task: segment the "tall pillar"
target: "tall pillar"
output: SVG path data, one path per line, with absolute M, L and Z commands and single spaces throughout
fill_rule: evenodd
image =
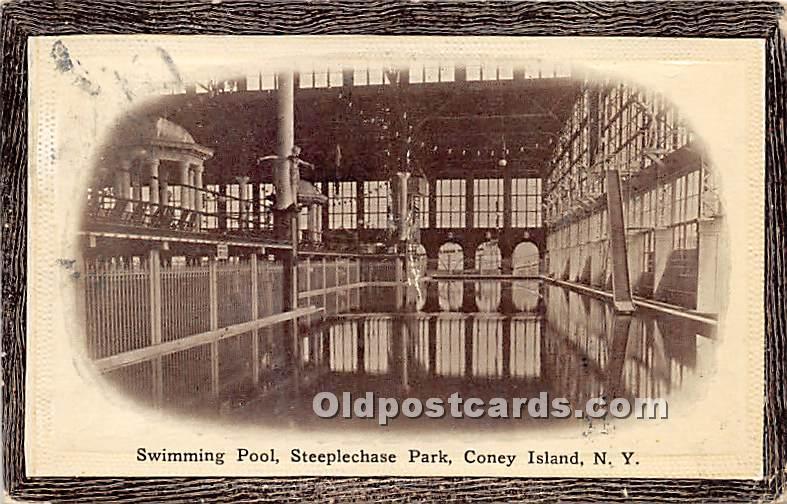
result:
M 177 182 L 180 186 L 181 197 L 180 206 L 187 209 L 191 208 L 189 189 L 189 163 L 186 161 L 178 161 L 177 166 L 178 170 L 177 175 Z
M 149 197 L 150 203 L 155 204 L 159 203 L 159 160 L 154 158 L 146 159 L 143 164 L 143 173 L 147 172 L 149 175 Z
M 322 243 L 323 239 L 322 235 L 323 231 L 323 214 L 322 205 L 316 205 L 314 210 L 315 214 L 314 218 L 315 220 L 315 224 L 317 236 L 317 241 Z
M 297 204 L 297 195 L 293 191 L 289 158 L 294 148 L 294 80 L 292 71 L 278 73 L 277 104 L 277 153 L 279 158 L 275 166 L 273 181 L 276 193 L 276 197 L 274 225 L 280 236 L 285 237 L 291 242 L 292 248 L 284 253 L 284 273 L 283 306 L 285 311 L 297 309 L 298 300 L 297 261 L 298 237 L 298 213 L 283 211 Z M 290 363 L 295 379 L 296 389 L 299 381 L 301 362 L 297 320 L 291 320 L 285 326 L 286 337 L 291 345 L 293 358 Z
M 194 183 L 195 190 L 194 191 L 194 209 L 200 212 L 204 211 L 203 202 L 203 195 L 202 191 L 203 187 L 203 177 L 204 165 L 200 164 L 193 165 Z M 196 221 L 196 228 L 199 229 L 202 227 L 203 219 L 202 215 L 198 213 Z
M 411 174 L 406 172 L 397 172 L 396 180 L 397 184 L 396 191 L 395 217 L 398 224 L 398 237 L 400 241 L 404 241 L 408 239 L 409 234 L 408 215 L 408 182 Z
M 187 191 L 189 198 L 189 209 L 197 211 L 196 202 L 196 198 L 195 179 L 196 175 L 190 164 L 188 172 L 188 183 L 189 187 Z M 197 222 L 195 218 L 193 222 Z M 196 226 L 196 224 L 192 224 L 192 226 Z
M 115 173 L 114 193 L 116 197 L 121 199 L 126 200 L 131 198 L 131 160 L 127 159 L 122 159 Z M 125 212 L 131 211 L 131 203 L 127 201 L 118 200 L 116 207 L 123 207 Z
M 159 202 L 163 205 L 170 205 L 169 194 L 169 187 L 168 174 L 166 173 L 160 174 L 159 185 Z
M 433 229 L 437 228 L 437 179 L 433 179 L 429 180 L 428 202 L 428 224 L 429 228 Z
M 466 192 L 465 197 L 466 201 L 465 206 L 465 228 L 468 229 L 473 228 L 475 225 L 473 221 L 474 219 L 474 176 L 470 176 L 466 178 L 465 186 L 466 184 Z
M 296 203 L 291 184 L 290 162 L 288 160 L 294 145 L 294 93 L 293 72 L 279 72 L 278 77 L 277 102 L 277 115 L 278 139 L 277 153 L 279 158 L 276 164 L 273 180 L 276 192 L 276 210 L 283 210 Z

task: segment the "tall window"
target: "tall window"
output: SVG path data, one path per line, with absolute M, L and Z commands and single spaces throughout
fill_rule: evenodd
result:
M 429 184 L 426 184 L 426 193 L 414 198 L 415 208 L 418 214 L 417 221 L 419 228 L 424 229 L 429 227 L 429 192 L 431 188 Z
M 226 187 L 226 196 L 227 194 L 226 202 L 227 228 L 232 229 L 237 229 L 239 226 L 238 218 L 240 214 L 240 203 L 239 199 L 240 188 L 238 184 L 228 184 Z
M 387 181 L 364 181 L 363 186 L 364 210 L 364 224 L 366 228 L 379 229 L 383 229 L 388 227 L 390 199 L 389 188 L 389 182 Z
M 219 194 L 218 195 L 219 185 L 205 185 L 205 189 L 210 192 L 204 193 L 203 198 L 204 211 L 206 215 L 204 219 L 204 227 L 207 229 L 214 229 L 218 228 L 218 219 L 217 217 L 218 207 L 217 203 Z
M 673 226 L 673 249 L 697 249 L 697 224 L 695 220 L 698 216 L 699 194 L 699 171 L 694 171 L 676 180 L 674 187 L 673 223 L 677 225 Z
M 329 229 L 355 229 L 357 226 L 357 201 L 356 182 L 352 181 L 346 182 L 339 182 L 338 187 L 334 183 L 329 184 L 328 194 L 329 202 Z
M 542 180 L 539 178 L 514 178 L 512 181 L 512 227 L 540 227 L 542 224 L 541 201 L 542 193 Z
M 474 219 L 475 227 L 484 228 L 499 228 L 503 226 L 503 179 L 476 179 L 474 182 L 474 191 L 473 195 L 474 203 Z
M 436 189 L 437 207 L 436 212 L 438 228 L 465 227 L 465 203 L 466 181 L 463 179 L 442 179 L 436 181 Z

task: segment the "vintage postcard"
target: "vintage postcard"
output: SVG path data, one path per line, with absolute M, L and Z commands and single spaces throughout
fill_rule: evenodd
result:
M 31 37 L 29 49 L 29 227 L 25 449 L 29 476 L 248 476 L 353 475 L 761 479 L 763 473 L 764 237 L 764 41 L 753 39 L 309 36 L 92 36 Z

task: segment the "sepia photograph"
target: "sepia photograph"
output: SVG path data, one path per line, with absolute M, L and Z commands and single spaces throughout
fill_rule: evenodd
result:
M 704 40 L 676 55 L 674 41 L 651 39 L 633 45 L 614 39 L 463 38 L 457 37 L 225 37 L 85 36 L 36 38 L 31 50 L 30 275 L 43 286 L 30 299 L 28 466 L 33 474 L 52 476 L 369 475 L 661 477 L 757 477 L 762 474 L 763 298 L 763 45 L 755 41 Z
M 87 352 L 104 377 L 122 392 L 157 407 L 242 421 L 328 424 L 311 413 L 313 396 L 322 391 L 422 399 L 460 394 L 469 397 L 525 397 L 541 391 L 578 402 L 601 397 L 670 397 L 712 365 L 717 318 L 726 305 L 729 243 L 716 170 L 687 117 L 664 96 L 639 86 L 550 61 L 448 61 L 416 61 L 404 68 L 380 61 L 362 65 L 339 64 L 276 72 L 250 67 L 247 75 L 166 85 L 164 95 L 122 116 L 107 136 L 82 197 L 85 201 L 79 241 L 86 274 L 81 283 Z M 424 418 L 423 422 L 393 422 L 404 428 L 445 429 L 444 423 Z M 55 65 L 72 66 L 65 45 L 54 46 Z

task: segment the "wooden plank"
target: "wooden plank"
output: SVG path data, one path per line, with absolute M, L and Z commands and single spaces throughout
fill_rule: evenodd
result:
M 209 308 L 210 326 L 211 332 L 218 331 L 218 280 L 217 263 L 215 258 L 211 258 L 209 264 Z M 220 388 L 219 377 L 219 354 L 218 339 L 210 341 L 211 386 L 210 390 L 212 397 L 218 397 Z M 176 341 L 183 341 L 188 339 L 186 339 Z
M 150 292 L 150 299 L 151 347 L 161 344 L 162 336 L 162 318 L 161 271 L 160 254 L 158 249 L 152 249 L 149 254 Z M 152 362 L 152 389 L 154 404 L 159 406 L 163 404 L 163 370 L 161 356 L 156 356 Z
M 255 320 L 259 319 L 259 300 L 258 295 L 259 291 L 258 280 L 258 263 L 256 254 L 251 254 L 250 258 L 251 274 L 251 319 Z M 255 328 L 252 332 L 252 382 L 255 386 L 259 383 L 260 365 L 260 351 L 259 330 Z
M 317 289 L 310 291 L 298 293 L 298 298 L 302 299 L 324 295 L 341 291 L 356 289 L 364 287 L 393 287 L 401 285 L 399 282 L 389 281 L 379 281 L 373 282 L 360 282 L 330 287 L 323 289 Z
M 197 334 L 176 340 L 166 342 L 151 346 L 122 353 L 94 361 L 100 372 L 105 372 L 126 366 L 162 357 L 162 356 L 207 344 L 216 345 L 221 340 L 254 330 L 271 326 L 282 322 L 294 320 L 300 317 L 321 312 L 322 308 L 311 306 L 273 315 L 255 320 Z

